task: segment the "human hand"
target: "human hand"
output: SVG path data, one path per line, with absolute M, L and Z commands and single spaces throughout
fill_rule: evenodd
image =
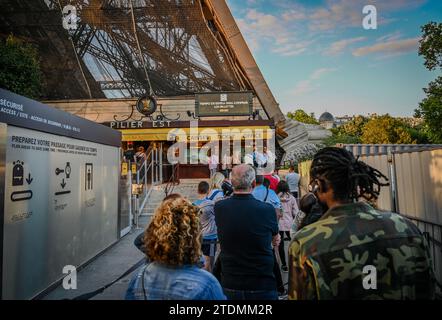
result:
M 278 247 L 281 241 L 281 239 L 280 234 L 278 234 L 274 236 L 273 235 L 272 244 L 274 247 Z

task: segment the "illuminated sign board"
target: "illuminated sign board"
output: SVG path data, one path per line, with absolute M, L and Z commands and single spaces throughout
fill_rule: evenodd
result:
M 252 114 L 253 104 L 253 92 L 217 92 L 215 93 L 200 93 L 195 95 L 195 110 L 196 116 L 202 117 L 207 116 L 247 116 Z

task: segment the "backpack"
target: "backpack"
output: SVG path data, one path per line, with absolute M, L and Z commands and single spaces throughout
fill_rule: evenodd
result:
M 225 181 L 223 182 L 221 187 L 225 197 L 229 197 L 233 192 L 234 191 L 232 186 L 229 182 Z

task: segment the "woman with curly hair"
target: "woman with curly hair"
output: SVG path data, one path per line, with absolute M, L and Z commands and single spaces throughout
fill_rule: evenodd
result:
M 210 273 L 197 267 L 201 256 L 201 233 L 199 217 L 199 208 L 193 205 L 186 199 L 182 197 L 175 197 L 164 200 L 156 210 L 155 214 L 144 235 L 144 249 L 149 262 L 138 270 L 130 282 L 126 295 L 126 300 L 224 300 L 225 296 L 217 279 Z

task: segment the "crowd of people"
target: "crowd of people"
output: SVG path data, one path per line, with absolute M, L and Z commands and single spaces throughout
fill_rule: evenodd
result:
M 133 277 L 126 294 L 127 299 L 274 300 L 288 295 L 288 299 L 432 299 L 435 293 L 434 274 L 427 244 L 422 234 L 414 224 L 399 214 L 378 211 L 370 204 L 379 196 L 380 188 L 388 182 L 382 173 L 360 161 L 345 149 L 330 147 L 321 150 L 315 155 L 311 166 L 309 192 L 300 198 L 299 175 L 293 166 L 282 180 L 276 172 L 262 176 L 253 164 L 241 164 L 234 166 L 228 176 L 218 172 L 212 172 L 210 182 L 202 181 L 198 184 L 198 199 L 193 202 L 178 194 L 171 194 L 162 201 L 146 231 L 136 239 L 137 245 L 146 255 L 146 263 Z M 366 265 L 375 268 L 375 275 L 367 282 Z M 288 272 L 288 293 L 282 280 L 281 272 Z

